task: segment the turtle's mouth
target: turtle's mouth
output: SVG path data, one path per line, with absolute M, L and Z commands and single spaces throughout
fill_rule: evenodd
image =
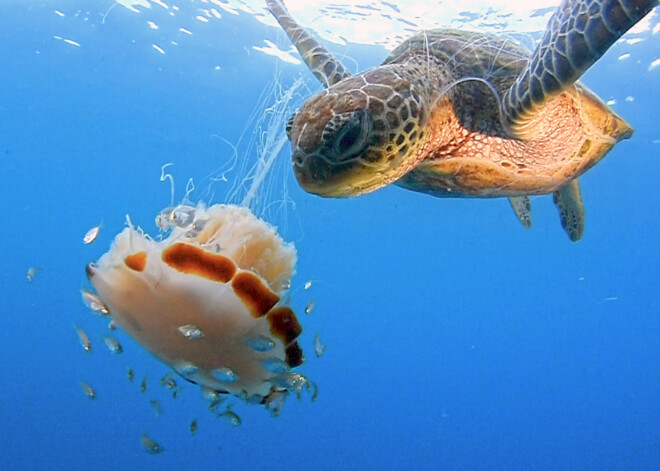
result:
M 358 159 L 351 160 L 344 162 L 331 162 L 322 156 L 315 154 L 308 154 L 301 150 L 294 147 L 292 156 L 294 173 L 299 184 L 306 192 L 324 197 L 345 198 L 356 196 L 374 191 L 383 186 L 383 179 L 379 177 L 380 173 Z
M 347 163 L 342 164 L 332 163 L 320 156 L 307 154 L 299 149 L 294 149 L 292 157 L 294 173 L 299 184 L 306 192 L 326 197 L 333 197 L 340 198 L 353 196 L 354 194 L 349 185 L 344 182 L 342 177 L 346 172 L 350 170 L 351 165 Z

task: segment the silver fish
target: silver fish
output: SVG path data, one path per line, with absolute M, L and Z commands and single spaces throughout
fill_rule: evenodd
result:
M 141 438 L 141 443 L 145 451 L 151 454 L 158 454 L 163 452 L 164 448 L 158 443 L 150 438 L 145 434 Z
M 90 399 L 95 399 L 96 397 L 96 393 L 95 391 L 88 383 L 81 381 L 80 384 L 86 396 Z
M 221 367 L 212 371 L 212 374 L 214 378 L 221 382 L 228 383 L 232 383 L 238 381 L 238 375 L 234 371 L 229 368 L 225 367 Z
M 180 334 L 186 338 L 193 340 L 200 339 L 204 338 L 204 332 L 196 326 L 192 325 L 183 325 L 177 328 L 177 329 Z
M 74 326 L 75 329 L 78 335 L 80 343 L 83 348 L 86 352 L 91 353 L 92 349 L 92 346 L 90 341 L 86 333 L 80 328 L 76 326 Z
M 315 355 L 319 358 L 323 355 L 326 349 L 327 345 L 322 343 L 320 339 L 319 334 L 316 334 L 314 338 L 314 349 Z
M 110 314 L 109 310 L 101 300 L 96 294 L 81 288 L 81 294 L 83 302 L 89 309 L 96 314 L 103 316 L 109 316 Z
M 273 385 L 279 388 L 284 389 L 291 391 L 301 391 L 308 381 L 306 377 L 302 375 L 297 373 L 293 373 L 289 372 L 284 374 L 279 375 L 269 378 L 268 381 Z
M 167 207 L 159 212 L 155 220 L 157 225 L 161 230 L 166 231 L 170 229 L 172 225 L 172 220 L 174 208 L 172 207 Z
M 304 310 L 305 314 L 309 315 L 312 311 L 315 305 L 315 303 L 312 299 L 306 306 Z
M 267 352 L 273 349 L 276 343 L 270 338 L 262 335 L 246 338 L 246 344 L 252 349 L 257 352 Z
M 171 214 L 171 222 L 175 225 L 180 228 L 187 228 L 191 226 L 193 222 L 196 209 L 195 207 L 184 205 L 180 205 L 175 207 Z
M 27 272 L 26 274 L 26 278 L 28 282 L 32 282 L 34 278 L 41 270 L 40 268 L 36 267 L 30 267 Z
M 99 233 L 101 228 L 101 224 L 98 225 L 88 230 L 83 239 L 83 243 L 86 244 L 90 244 L 95 241 L 98 236 Z
M 290 371 L 290 367 L 285 361 L 275 357 L 267 358 L 260 360 L 261 365 L 268 371 L 272 373 L 278 374 L 282 374 L 286 373 Z
M 186 379 L 192 379 L 196 375 L 198 371 L 198 367 L 190 362 L 184 361 L 178 361 L 173 366 L 176 373 Z
M 213 389 L 206 386 L 202 386 L 201 389 L 202 398 L 210 402 L 213 402 L 219 399 L 220 399 L 221 396 L 219 392 Z
M 153 409 L 156 417 L 160 417 L 161 413 L 161 405 L 159 401 L 157 400 L 150 400 L 149 402 Z
M 176 387 L 177 383 L 175 379 L 172 375 L 171 373 L 167 373 L 161 378 L 160 383 L 163 386 L 168 389 L 172 389 Z
M 230 406 L 228 405 L 226 409 L 222 413 L 218 415 L 219 418 L 225 421 L 232 426 L 240 426 L 242 422 L 240 418 L 236 413 L 232 411 Z
M 120 354 L 124 351 L 121 345 L 116 339 L 112 337 L 107 336 L 102 338 L 106 346 L 111 353 L 116 354 Z

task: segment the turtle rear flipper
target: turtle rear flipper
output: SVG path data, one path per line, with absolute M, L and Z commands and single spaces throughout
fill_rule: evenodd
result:
M 585 222 L 585 212 L 581 196 L 578 179 L 574 179 L 553 193 L 553 201 L 559 211 L 560 215 L 561 224 L 570 240 L 574 242 L 580 240 L 584 232 Z
M 528 229 L 532 226 L 531 209 L 531 201 L 529 196 L 517 196 L 515 197 L 510 197 L 508 198 L 512 208 L 516 216 L 524 228 Z
M 267 0 L 267 5 L 269 10 L 281 26 L 301 55 L 303 60 L 315 76 L 323 85 L 326 88 L 351 75 L 343 64 L 326 48 L 294 20 L 281 0 Z
M 503 116 L 515 134 L 516 128 L 525 124 L 541 105 L 576 82 L 582 74 L 602 56 L 613 43 L 647 14 L 658 4 L 658 0 L 564 0 L 550 19 L 541 42 L 537 46 L 525 68 L 505 95 L 503 101 Z

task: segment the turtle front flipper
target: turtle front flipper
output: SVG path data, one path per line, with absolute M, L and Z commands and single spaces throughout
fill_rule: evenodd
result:
M 293 19 L 281 0 L 267 0 L 266 2 L 269 10 L 284 30 L 301 55 L 305 63 L 315 76 L 326 88 L 351 75 L 340 61 L 326 48 L 315 39 Z
M 509 201 L 514 212 L 520 222 L 526 229 L 530 228 L 532 224 L 531 211 L 531 201 L 529 196 L 518 196 L 516 197 L 508 197 Z
M 611 45 L 648 13 L 658 4 L 658 0 L 563 0 L 549 21 L 542 39 L 533 53 L 525 68 L 503 98 L 503 115 L 515 134 L 517 126 L 524 126 L 525 122 L 550 98 L 558 94 L 577 81 L 582 74 L 604 54 Z
M 571 241 L 575 242 L 580 240 L 584 232 L 585 222 L 585 212 L 581 196 L 578 179 L 574 179 L 553 193 L 553 201 L 559 211 L 560 215 L 561 224 Z

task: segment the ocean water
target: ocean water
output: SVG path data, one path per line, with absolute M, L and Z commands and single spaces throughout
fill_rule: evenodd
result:
M 154 215 L 170 203 L 170 184 L 159 180 L 165 163 L 174 177 L 175 201 L 182 200 L 189 177 L 197 184 L 190 197 L 223 203 L 235 181 L 245 177 L 238 166 L 223 182 L 204 179 L 232 162 L 234 144 L 239 158 L 254 161 L 257 150 L 246 145 L 254 131 L 255 109 L 274 98 L 267 93 L 275 80 L 285 89 L 302 76 L 305 80 L 296 104 L 321 89 L 304 67 L 258 51 L 266 39 L 288 52 L 289 44 L 280 32 L 246 11 L 231 12 L 198 0 L 146 7 L 77 0 L 30 1 L 3 0 L 0 6 L 0 184 L 5 198 L 0 277 L 2 285 L 0 355 L 4 367 L 0 388 L 0 468 L 8 470 L 237 469 L 365 470 L 369 469 L 542 470 L 660 470 L 660 218 L 658 188 L 660 177 L 660 68 L 650 66 L 660 55 L 657 12 L 649 29 L 631 37 L 644 40 L 618 43 L 582 79 L 637 129 L 632 139 L 620 143 L 605 159 L 581 178 L 588 225 L 580 242 L 568 242 L 549 196 L 533 198 L 533 228 L 524 231 L 505 200 L 437 199 L 392 187 L 349 200 L 322 199 L 302 192 L 291 173 L 288 149 L 281 153 L 259 210 L 298 248 L 299 261 L 290 296 L 304 329 L 301 342 L 308 359 L 299 370 L 319 385 L 319 400 L 289 398 L 277 419 L 261 407 L 233 401 L 243 424 L 232 428 L 211 414 L 194 385 L 186 385 L 176 400 L 158 382 L 169 370 L 119 331 L 124 353 L 112 356 L 101 344 L 107 322 L 90 314 L 79 298 L 86 264 L 104 254 L 129 213 L 133 222 L 155 235 Z M 329 48 L 352 58 L 360 69 L 377 65 L 388 52 L 381 46 L 350 43 Z M 165 447 L 160 455 L 146 454 L 139 441 L 145 433 Z M 86 330 L 95 347 L 91 355 L 82 351 L 73 324 Z M 102 222 L 99 238 L 88 247 L 81 242 L 86 230 Z M 328 349 L 319 360 L 313 355 L 313 337 L 318 333 Z M 97 399 L 86 398 L 79 381 L 93 385 Z M 162 412 L 158 418 L 148 401 L 161 400 Z M 194 438 L 187 427 L 194 418 L 200 425 Z M 30 283 L 25 276 L 31 266 L 39 269 Z M 315 307 L 309 316 L 301 312 L 312 299 Z M 137 374 L 133 383 L 125 377 L 128 366 Z M 139 382 L 148 377 L 147 391 L 141 394 Z

